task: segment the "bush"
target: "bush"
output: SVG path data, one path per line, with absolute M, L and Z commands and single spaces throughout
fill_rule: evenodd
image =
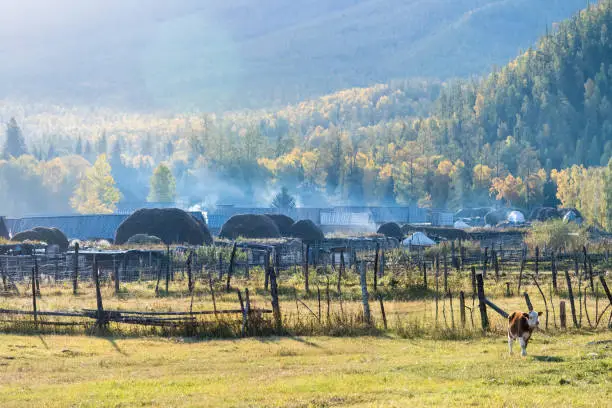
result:
M 587 239 L 585 231 L 575 224 L 571 223 L 566 223 L 561 220 L 557 219 L 544 222 L 535 222 L 525 238 L 525 243 L 534 249 L 537 245 L 542 250 L 551 250 L 558 251 L 561 249 L 565 249 L 569 251 L 579 251 L 586 242 Z
M 248 214 L 233 215 L 222 227 L 219 236 L 227 239 L 234 240 L 240 237 L 247 238 L 259 239 L 280 238 L 281 236 L 279 229 L 273 220 L 269 217 L 264 215 Z
M 174 208 L 166 208 L 162 209 L 141 209 L 136 211 L 120 224 L 115 235 L 115 243 L 119 245 L 124 244 L 132 237 L 138 234 L 142 234 L 159 237 L 164 243 L 168 245 L 172 244 L 209 245 L 213 243 L 212 237 L 206 226 L 200 223 L 193 217 L 186 212 L 182 210 Z

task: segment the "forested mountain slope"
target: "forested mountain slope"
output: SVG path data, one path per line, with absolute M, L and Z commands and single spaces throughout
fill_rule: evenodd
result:
M 364 86 L 417 76 L 443 78 L 485 73 L 495 64 L 503 65 L 521 49 L 525 49 L 554 22 L 569 16 L 585 4 L 584 0 L 294 0 L 172 0 L 57 0 L 6 0 L 0 19 L 0 98 L 26 98 L 30 101 L 123 108 L 214 111 L 277 106 L 356 86 Z

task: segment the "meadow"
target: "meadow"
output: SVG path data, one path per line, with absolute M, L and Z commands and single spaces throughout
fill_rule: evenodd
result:
M 612 336 L 611 332 L 551 334 L 537 333 L 529 347 L 530 356 L 508 355 L 505 337 L 495 334 L 476 339 L 456 340 L 404 339 L 394 336 L 336 338 L 332 337 L 277 337 L 200 341 L 183 338 L 126 338 L 46 335 L 32 336 L 0 334 L 0 399 L 2 407 L 64 407 L 69 406 L 90 407 L 161 406 L 302 407 L 441 406 L 609 406 L 612 389 Z

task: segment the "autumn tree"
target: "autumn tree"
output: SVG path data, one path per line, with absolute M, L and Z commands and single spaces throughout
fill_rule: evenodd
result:
M 111 174 L 111 167 L 105 154 L 101 154 L 97 159 L 93 166 L 86 171 L 85 175 L 81 180 L 71 199 L 71 206 L 78 212 L 84 214 L 106 214 L 114 212 L 121 195 L 119 190 L 115 187 L 115 181 Z
M 161 163 L 154 171 L 150 181 L 150 192 L 148 197 L 148 201 L 153 202 L 157 202 L 170 203 L 174 202 L 176 195 L 176 181 L 171 171 L 165 164 Z

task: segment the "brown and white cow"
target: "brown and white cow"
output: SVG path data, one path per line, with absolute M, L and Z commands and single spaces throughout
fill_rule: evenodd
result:
M 537 312 L 533 311 L 526 313 L 519 311 L 515 311 L 509 315 L 508 339 L 509 351 L 511 355 L 514 340 L 518 338 L 521 348 L 522 356 L 527 356 L 526 348 L 533 331 L 539 326 L 539 321 L 538 317 L 542 315 L 542 312 Z

